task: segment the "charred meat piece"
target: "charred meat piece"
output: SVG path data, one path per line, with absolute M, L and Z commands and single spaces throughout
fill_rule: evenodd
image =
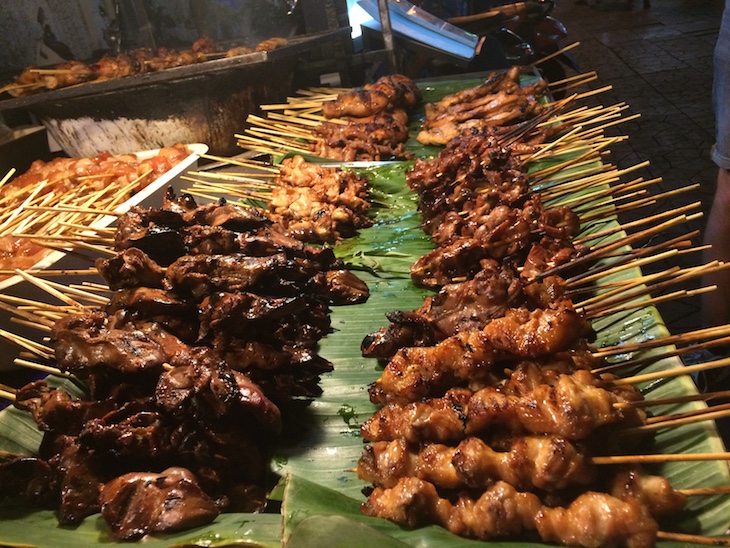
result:
M 521 295 L 521 286 L 516 271 L 508 265 L 500 265 L 495 261 L 486 259 L 481 262 L 482 269 L 469 281 L 444 285 L 436 297 L 428 297 L 422 307 L 412 312 L 391 312 L 386 315 L 391 322 L 390 326 L 365 337 L 361 346 L 364 357 L 390 357 L 400 348 L 411 346 L 431 346 L 439 341 L 463 331 L 483 328 L 494 318 L 503 316 L 509 305 L 514 306 Z
M 60 493 L 60 504 L 58 510 L 58 520 L 61 525 L 77 525 L 87 516 L 99 512 L 99 497 L 103 484 L 110 479 L 111 473 L 97 454 L 81 446 L 76 438 L 63 436 L 55 442 L 61 447 L 56 454 L 48 462 L 54 470 L 56 479 Z
M 490 374 L 498 353 L 481 331 L 470 331 L 460 333 L 443 341 L 436 346 L 421 348 L 402 348 L 390 360 L 380 378 L 371 385 L 369 390 L 371 402 L 385 404 L 390 402 L 403 403 L 415 401 L 429 396 L 442 395 L 448 388 L 482 380 Z
M 168 468 L 159 474 L 136 472 L 123 475 L 105 484 L 100 495 L 101 512 L 116 537 L 120 539 L 129 540 L 135 539 L 150 533 L 162 533 L 200 526 L 212 522 L 220 512 L 209 496 L 201 489 L 192 473 L 184 468 Z
M 224 330 L 230 333 L 246 334 L 261 328 L 265 331 L 276 329 L 272 323 L 302 312 L 308 305 L 303 297 L 275 298 L 261 297 L 252 293 L 240 292 L 236 293 L 216 292 L 203 300 L 200 306 L 200 339 L 205 338 L 210 332 Z M 262 327 L 261 323 L 267 324 Z
M 538 497 L 531 493 L 519 492 L 506 482 L 499 481 L 489 488 L 476 501 L 465 494 L 460 495 L 455 503 L 440 497 L 434 485 L 415 477 L 401 478 L 392 489 L 375 488 L 362 508 L 363 513 L 370 516 L 380 517 L 410 527 L 415 527 L 435 523 L 458 535 L 485 540 L 507 536 L 513 536 L 534 530 L 535 526 L 535 516 L 540 512 L 542 505 Z
M 54 480 L 53 472 L 47 461 L 36 458 L 17 458 L 9 461 L 0 463 L 0 499 L 7 497 L 20 497 L 25 501 L 36 506 L 47 507 L 54 507 L 58 502 L 59 495 Z
M 369 289 L 367 285 L 349 270 L 330 270 L 326 272 L 326 295 L 331 303 L 335 305 L 342 305 L 363 303 L 369 298 Z
M 100 418 L 88 421 L 79 435 L 79 442 L 90 450 L 95 450 L 97 454 L 103 454 L 130 459 L 159 457 L 172 455 L 174 451 L 169 442 L 171 426 L 157 409 L 152 399 L 144 399 L 130 402 Z
M 107 314 L 112 315 L 119 311 L 124 310 L 134 313 L 137 318 L 147 318 L 159 315 L 169 315 L 194 316 L 198 310 L 195 304 L 180 298 L 173 293 L 162 289 L 143 287 L 124 288 L 115 292 L 106 308 Z
M 185 247 L 183 239 L 179 231 L 185 224 L 182 215 L 173 211 L 162 210 L 154 208 L 146 209 L 135 205 L 123 216 L 119 218 L 115 235 L 115 250 L 120 251 L 134 247 L 143 251 L 158 264 L 166 266 L 178 257 L 185 254 Z
M 116 406 L 115 402 L 110 399 L 97 401 L 74 399 L 62 390 L 49 388 L 45 381 L 37 380 L 24 386 L 17 392 L 14 404 L 16 408 L 27 410 L 32 414 L 36 423 L 41 430 L 54 432 L 55 434 L 78 435 L 86 422 L 94 418 L 100 417 L 113 410 Z
M 389 441 L 401 438 L 410 443 L 432 442 L 445 444 L 461 440 L 464 436 L 465 407 L 473 393 L 467 389 L 451 389 L 441 398 L 406 404 L 389 403 L 383 407 L 361 425 L 360 432 L 365 441 Z
M 218 226 L 194 225 L 182 228 L 181 232 L 188 255 L 199 255 L 226 254 L 238 252 L 239 250 L 237 239 L 238 234 L 232 231 Z
M 649 513 L 656 518 L 673 514 L 682 510 L 687 502 L 687 496 L 681 492 L 673 489 L 666 477 L 648 474 L 636 466 L 619 470 L 617 474 L 611 479 L 610 493 L 615 497 L 622 499 L 629 497 L 635 499 L 648 509 Z
M 62 370 L 78 372 L 103 367 L 128 372 L 136 372 L 150 369 L 159 370 L 167 360 L 167 356 L 159 343 L 151 339 L 140 330 L 115 329 L 106 329 L 106 314 L 99 312 L 93 312 L 80 317 L 68 316 L 57 321 L 52 332 L 52 340 L 54 341 L 56 362 Z
M 342 268 L 342 263 L 335 256 L 331 247 L 317 247 L 309 245 L 284 233 L 278 225 L 263 228 L 253 233 L 242 233 L 237 236 L 237 242 L 240 252 L 248 256 L 261 257 L 284 253 L 288 259 L 301 258 L 307 259 L 317 266 L 320 270 L 328 270 Z
M 386 312 L 387 319 L 391 322 L 389 326 L 371 334 L 366 335 L 361 344 L 361 352 L 364 357 L 391 358 L 399 349 L 409 347 L 419 347 L 432 346 L 438 342 L 436 331 L 431 321 L 427 316 L 416 311 L 409 312 L 399 311 Z
M 286 281 L 299 276 L 301 281 L 308 277 L 297 264 L 288 260 L 283 253 L 261 258 L 234 254 L 232 255 L 217 255 L 183 256 L 171 264 L 166 273 L 167 282 L 174 291 L 192 294 L 195 298 L 200 298 L 215 291 L 249 291 L 255 289 L 265 294 L 291 287 L 289 294 L 300 293 Z
M 508 310 L 505 317 L 492 320 L 483 330 L 462 332 L 446 339 L 435 346 L 423 348 L 412 347 L 399 350 L 388 363 L 380 378 L 370 386 L 370 398 L 373 403 L 410 402 L 429 396 L 442 395 L 449 387 L 484 382 L 492 373 L 493 366 L 500 360 L 514 359 L 519 356 L 528 357 L 538 357 L 565 350 L 585 333 L 589 324 L 569 306 L 562 304 L 551 310 L 530 311 L 526 309 Z
M 129 248 L 109 259 L 98 258 L 95 265 L 100 274 L 109 285 L 112 290 L 142 286 L 152 288 L 163 288 L 164 273 L 156 263 L 140 249 L 134 248 Z
M 607 546 L 624 546 L 634 548 L 649 548 L 656 544 L 658 525 L 649 513 L 647 508 L 631 497 L 620 499 L 604 493 L 590 491 L 579 496 L 566 508 L 545 508 L 536 516 L 535 524 L 540 537 L 546 542 L 558 542 L 562 544 L 590 547 Z
M 203 225 L 213 227 L 219 227 L 236 232 L 247 232 L 272 223 L 259 209 L 251 207 L 240 207 L 227 203 L 224 198 L 215 203 L 205 204 L 183 214 L 182 217 L 186 225 Z
M 268 432 L 275 435 L 281 432 L 281 415 L 277 406 L 271 402 L 255 384 L 243 374 L 232 370 L 223 362 L 208 352 L 199 349 L 194 362 L 189 365 L 174 368 L 161 375 L 155 393 L 157 404 L 163 409 L 176 416 L 183 417 L 187 415 L 194 416 L 209 420 L 216 420 L 226 416 L 235 416 L 241 412 L 253 415 Z

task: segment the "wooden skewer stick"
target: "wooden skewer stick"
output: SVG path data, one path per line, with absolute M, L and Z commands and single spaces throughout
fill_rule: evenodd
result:
M 9 170 L 1 180 L 0 178 L 0 188 L 5 185 L 6 182 L 9 181 L 12 176 L 16 173 L 16 169 L 14 168 L 10 168 Z
M 243 167 L 251 167 L 251 168 L 269 172 L 278 175 L 281 170 L 277 167 L 271 166 L 259 161 L 240 159 L 230 158 L 207 154 L 200 154 L 199 157 L 238 166 Z
M 687 218 L 685 214 L 679 216 L 649 228 L 633 234 L 625 238 L 596 249 L 567 263 L 555 267 L 537 275 L 527 282 L 539 281 L 548 276 L 554 275 L 581 264 L 596 260 L 609 252 L 624 246 L 630 246 L 635 242 L 659 233 L 673 226 L 686 222 Z
M 618 362 L 592 370 L 592 373 L 598 374 L 619 369 L 645 366 L 656 362 L 666 358 L 677 356 L 716 346 L 730 345 L 730 336 L 711 340 L 676 349 L 642 358 L 636 358 L 629 360 Z
M 54 324 L 54 322 L 22 310 L 20 310 L 15 307 L 10 306 L 3 302 L 0 302 L 0 309 L 4 310 L 27 320 L 32 324 L 32 326 L 45 331 L 50 331 Z
M 572 287 L 592 282 L 609 274 L 613 274 L 622 270 L 621 266 L 638 261 L 646 257 L 650 257 L 652 253 L 661 252 L 666 249 L 672 251 L 676 248 L 693 245 L 690 240 L 700 234 L 698 229 L 687 234 L 676 237 L 657 245 L 632 249 L 628 252 L 619 253 L 617 260 L 606 264 L 592 266 L 584 272 L 567 279 L 566 284 Z M 609 253 L 605 257 L 612 257 Z
M 645 300 L 640 302 L 628 304 L 612 308 L 595 310 L 586 313 L 586 318 L 591 319 L 595 319 L 599 317 L 603 317 L 617 313 L 650 306 L 680 298 L 688 298 L 703 294 L 717 289 L 717 285 L 712 285 L 693 290 L 682 290 L 673 292 L 666 295 Z
M 699 535 L 658 531 L 656 535 L 657 539 L 681 542 L 686 543 L 693 543 L 714 546 L 730 546 L 730 539 L 721 537 L 712 537 Z
M 575 138 L 585 138 L 589 136 L 589 132 L 601 131 L 601 132 L 605 129 L 640 118 L 641 114 L 638 113 L 633 115 L 609 122 L 608 122 L 579 134 Z
M 674 249 L 654 255 L 625 262 L 615 267 L 604 270 L 592 277 L 586 277 L 576 282 L 567 282 L 565 287 L 570 287 L 583 286 L 604 277 L 610 276 L 632 268 L 637 268 L 654 262 L 663 260 L 679 253 L 678 249 Z
M 9 322 L 19 325 L 36 329 L 47 332 L 51 332 L 51 327 L 26 320 L 20 319 L 16 317 L 11 317 Z
M 15 269 L 16 273 L 27 281 L 40 288 L 65 303 L 78 308 L 83 308 L 83 305 L 54 288 L 47 282 L 31 275 L 26 272 L 19 269 Z
M 697 462 L 719 460 L 730 460 L 730 452 L 723 452 L 719 453 L 692 453 L 670 454 L 627 455 L 596 456 L 591 458 L 592 464 L 603 465 L 641 463 L 647 464 L 652 463 L 681 462 Z
M 714 369 L 730 365 L 730 357 L 718 360 L 712 361 L 690 366 L 684 366 L 679 368 L 648 373 L 613 380 L 611 383 L 618 386 L 636 384 L 648 381 L 671 378 L 696 372 Z
M 654 406 L 686 403 L 698 401 L 708 401 L 721 398 L 730 398 L 730 390 L 725 390 L 708 393 L 693 394 L 684 396 L 680 396 L 646 400 L 641 400 L 626 402 L 618 402 L 614 404 L 614 408 L 621 409 L 642 408 Z
M 106 215 L 120 217 L 125 214 L 113 211 L 97 209 L 86 207 L 60 206 L 47 207 L 41 206 L 29 206 L 25 209 L 33 211 L 45 211 L 61 213 L 65 212 L 72 213 L 86 213 L 98 215 Z
M 65 293 L 76 296 L 83 299 L 100 304 L 108 304 L 109 300 L 108 298 L 68 285 L 59 284 L 59 283 L 48 280 L 44 282 L 54 288 Z
M 534 67 L 538 65 L 561 54 L 571 50 L 580 45 L 580 42 L 575 42 L 558 50 L 540 59 L 533 63 Z
M 651 216 L 627 223 L 621 224 L 617 227 L 601 231 L 582 237 L 574 239 L 574 243 L 583 243 L 602 238 L 615 234 L 623 230 L 628 230 L 675 215 L 687 213 L 702 206 L 700 201 L 656 214 Z
M 17 207 L 10 216 L 0 227 L 0 234 L 3 234 L 9 226 L 11 226 L 12 221 L 16 219 L 21 212 L 29 205 L 38 194 L 45 186 L 47 184 L 47 180 L 43 180 L 38 184 L 20 206 Z
M 646 419 L 646 424 L 656 424 L 674 420 L 682 419 L 692 417 L 701 416 L 710 413 L 730 410 L 730 404 L 723 404 L 700 409 L 680 413 L 653 416 Z
M 34 275 L 46 277 L 59 276 L 77 276 L 98 274 L 97 268 L 89 268 L 87 269 L 79 269 L 57 270 L 37 270 L 29 269 L 25 271 Z M 15 275 L 15 269 L 4 269 L 0 271 L 0 275 Z
M 576 126 L 573 130 L 561 136 L 557 139 L 553 141 L 546 146 L 530 156 L 523 161 L 523 165 L 535 160 L 537 157 L 542 155 L 558 145 L 562 142 L 574 135 L 582 129 L 582 126 Z
M 730 494 L 730 486 L 718 486 L 714 487 L 680 489 L 676 491 L 683 494 L 686 496 L 702 496 L 724 494 Z
M 0 329 L 0 335 L 12 343 L 31 352 L 36 355 L 40 356 L 47 359 L 51 359 L 54 355 L 54 349 L 21 336 L 2 329 Z
M 647 276 L 643 276 L 635 279 L 628 280 L 623 284 L 618 287 L 589 298 L 583 301 L 574 303 L 577 311 L 589 311 L 591 306 L 616 296 L 623 297 L 624 292 L 643 285 L 649 282 L 657 280 L 667 276 L 671 276 L 682 269 L 678 266 L 674 266 L 667 270 Z M 640 294 L 630 297 L 630 299 L 636 298 Z
M 730 324 L 708 328 L 705 328 L 681 334 L 655 339 L 632 343 L 626 343 L 605 347 L 593 353 L 594 358 L 601 358 L 617 354 L 623 354 L 647 349 L 667 346 L 675 344 L 688 344 L 692 342 L 723 336 L 730 336 Z
M 597 80 L 599 76 L 595 75 L 591 75 L 593 76 L 588 76 L 581 80 L 569 83 L 563 84 L 565 85 L 556 86 L 553 84 L 549 86 L 552 92 L 564 91 L 584 85 Z
M 13 363 L 20 366 L 44 372 L 53 375 L 76 380 L 77 378 L 72 374 L 61 370 L 55 367 L 45 365 L 18 358 L 16 358 Z
M 652 424 L 648 424 L 641 426 L 623 429 L 620 433 L 622 436 L 655 431 L 670 428 L 712 420 L 716 420 L 722 418 L 730 416 L 730 409 L 726 409 L 721 411 L 708 412 L 698 416 L 694 416 L 665 421 Z
M 697 189 L 701 185 L 698 183 L 674 190 L 654 195 L 644 199 L 635 201 L 627 206 L 616 207 L 608 210 L 600 210 L 592 214 L 581 217 L 581 222 L 587 222 L 596 218 L 600 218 L 607 215 L 611 216 L 624 211 L 654 204 L 658 200 L 670 197 Z
M 619 294 L 614 290 L 611 294 L 604 294 L 594 298 L 595 302 L 591 302 L 580 307 L 582 312 L 590 313 L 598 309 L 605 308 L 609 308 L 633 300 L 646 294 L 659 292 L 672 285 L 682 283 L 706 274 L 730 267 L 730 264 L 721 264 L 717 261 L 713 261 L 699 267 L 690 268 L 683 271 L 680 268 L 668 274 L 678 274 L 669 280 L 637 289 L 633 291 L 628 291 L 629 288 Z M 608 295 L 604 299 L 600 299 L 604 295 Z M 655 280 L 659 275 L 653 275 Z
M 555 207 L 562 207 L 569 206 L 572 208 L 590 204 L 607 197 L 621 195 L 621 194 L 643 188 L 661 180 L 662 179 L 655 179 L 651 181 L 646 181 L 642 178 L 638 178 L 632 181 L 616 185 L 612 188 L 608 188 L 587 193 L 583 195 L 572 197 L 566 199 L 556 200 L 554 205 L 551 200 L 550 206 L 546 209 L 551 209 Z
M 205 177 L 218 180 L 246 183 L 250 185 L 256 185 L 268 188 L 275 186 L 272 176 L 268 174 L 245 174 L 223 173 L 219 173 L 200 171 L 190 171 L 186 174 L 201 177 Z M 257 179 L 259 177 L 270 179 L 270 181 Z
M 0 389 L 0 398 L 14 402 L 16 398 L 16 396 L 14 392 L 10 392 L 2 389 Z
M 317 121 L 309 119 L 298 117 L 283 115 L 274 113 L 270 113 L 268 117 L 272 120 L 275 120 L 312 128 L 313 127 L 318 127 L 322 123 Z

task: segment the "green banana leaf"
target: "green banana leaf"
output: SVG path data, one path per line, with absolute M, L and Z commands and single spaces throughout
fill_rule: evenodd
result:
M 362 358 L 359 349 L 363 336 L 388 324 L 384 314 L 395 309 L 411 310 L 420 306 L 429 291 L 412 286 L 408 274 L 411 263 L 434 246 L 418 227 L 420 220 L 415 210 L 416 199 L 405 187 L 403 174 L 409 162 L 367 168 L 360 172 L 370 178 L 375 198 L 375 226 L 337 247 L 338 255 L 362 270 L 359 274 L 371 289 L 371 299 L 362 305 L 335 308 L 332 313 L 333 333 L 323 339 L 319 352 L 336 366 L 333 372 L 322 376 L 323 395 L 310 403 L 300 419 L 304 430 L 301 439 L 278 448 L 270 468 L 287 479 L 282 514 L 224 514 L 209 526 L 143 541 L 153 546 L 221 546 L 235 544 L 280 545 L 282 536 L 288 546 L 422 546 L 457 547 L 484 544 L 457 537 L 436 526 L 409 531 L 389 522 L 360 515 L 359 506 L 365 499 L 361 491 L 365 485 L 352 471 L 364 448 L 357 428 L 377 409 L 368 400 L 367 386 L 378 378 L 382 369 L 375 360 Z M 59 528 L 52 512 L 26 509 L 8 499 L 0 505 L 0 544 L 58 547 L 93 546 L 114 543 L 100 516 L 92 516 L 76 529 Z M 665 336 L 667 331 L 655 309 L 649 307 L 595 321 L 599 346 Z M 692 497 L 688 509 L 667 530 L 716 535 L 724 533 L 730 522 L 730 497 L 726 496 Z M 665 453 L 718 452 L 724 449 L 712 423 L 700 423 L 660 432 L 656 437 L 656 451 Z M 725 462 L 674 463 L 655 467 L 678 488 L 730 484 L 730 473 Z M 33 455 L 41 438 L 29 414 L 9 409 L 0 412 L 0 450 Z M 691 379 L 684 377 L 644 387 L 648 398 L 695 393 Z M 477 82 L 462 81 L 426 87 L 424 94 L 429 101 Z M 657 414 L 700 408 L 704 405 L 697 403 L 656 408 Z M 668 359 L 651 366 L 649 370 L 682 366 L 677 359 Z M 542 544 L 518 542 L 493 542 L 492 546 L 528 547 Z M 626 271 L 613 279 L 638 276 L 636 271 Z M 419 154 L 431 155 L 438 149 L 422 149 Z

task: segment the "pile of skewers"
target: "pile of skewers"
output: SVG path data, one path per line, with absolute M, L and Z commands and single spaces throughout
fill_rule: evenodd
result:
M 0 88 L 0 93 L 7 93 L 14 97 L 18 97 L 82 84 L 95 81 L 102 81 L 134 75 L 160 71 L 172 68 L 197 64 L 216 58 L 228 58 L 263 51 L 268 51 L 288 44 L 288 39 L 273 37 L 263 41 L 253 47 L 237 46 L 223 51 L 208 37 L 202 37 L 195 42 L 189 50 L 178 51 L 166 48 L 158 48 L 156 52 L 149 48 L 138 48 L 129 52 L 116 55 L 106 55 L 94 63 L 86 63 L 75 60 L 70 60 L 51 68 L 28 67 L 10 83 Z
M 659 531 L 658 519 L 677 515 L 693 492 L 676 490 L 663 478 L 645 473 L 639 463 L 728 458 L 724 455 L 647 455 L 653 432 L 689 422 L 715 419 L 726 411 L 651 417 L 645 410 L 681 400 L 645 399 L 635 384 L 687 374 L 690 368 L 625 377 L 614 376 L 687 352 L 686 348 L 612 364 L 604 358 L 681 341 L 706 339 L 705 347 L 726 342 L 728 327 L 648 343 L 596 349 L 592 344 L 591 320 L 698 292 L 672 291 L 673 286 L 727 265 L 713 264 L 616 281 L 611 276 L 692 249 L 693 232 L 658 244 L 651 241 L 666 228 L 686 224 L 696 203 L 621 226 L 603 225 L 619 212 L 657 202 L 664 195 L 647 193 L 658 180 L 618 180 L 642 165 L 620 171 L 600 163 L 601 152 L 620 138 L 606 138 L 601 130 L 613 124 L 625 106 L 567 111 L 573 98 L 533 109 L 534 118 L 507 126 L 462 127 L 437 158 L 417 161 L 406 179 L 416 193 L 424 227 L 439 247 L 412 266 L 412 282 L 440 291 L 417 310 L 389 312 L 390 326 L 364 338 L 363 354 L 389 360 L 380 378 L 370 386 L 370 400 L 383 406 L 359 431 L 370 444 L 357 465 L 358 476 L 374 485 L 362 511 L 412 527 L 434 522 L 459 535 L 484 539 L 516 536 L 579 546 L 649 546 L 673 535 Z M 102 311 L 78 311 L 77 302 L 55 284 L 75 314 L 54 324 L 46 313 L 62 315 L 32 302 L 18 312 L 52 330 L 55 349 L 15 337 L 15 343 L 39 356 L 56 356 L 57 366 L 90 381 L 98 366 L 114 360 L 84 350 L 99 333 L 111 351 L 133 342 L 150 345 L 148 397 L 161 421 L 148 424 L 150 409 L 130 404 L 87 423 L 59 459 L 94 443 L 116 455 L 125 449 L 120 424 L 160 432 L 182 413 L 214 432 L 219 418 L 227 435 L 233 413 L 251 417 L 244 442 L 272 437 L 292 395 L 315 396 L 318 374 L 328 368 L 313 347 L 327 328 L 321 303 L 360 301 L 368 290 L 338 270 L 330 250 L 298 244 L 294 241 L 334 242 L 368 224 L 366 197 L 361 180 L 292 157 L 278 167 L 242 162 L 246 174 L 195 174 L 190 196 L 169 197 L 163 210 L 134 210 L 121 220 L 114 241 L 119 255 L 98 265 L 115 293 Z M 102 508 L 112 524 L 119 523 L 121 498 L 138 501 L 117 535 L 132 537 L 159 530 L 154 523 L 136 521 L 151 512 L 138 485 L 155 481 L 161 493 L 147 498 L 158 508 L 174 489 L 196 483 L 187 473 L 174 469 L 159 476 L 139 475 L 108 483 L 102 490 Z M 262 500 L 251 487 L 242 498 L 218 485 L 215 465 L 203 470 L 195 451 L 183 452 L 202 492 L 190 487 L 192 505 L 204 509 L 184 525 L 201 523 L 231 500 L 249 509 Z M 35 413 L 39 424 L 49 424 L 40 404 L 64 399 L 40 384 L 9 395 Z M 191 195 L 214 199 L 221 194 L 265 204 L 266 210 L 239 209 L 222 202 L 197 207 Z M 257 469 L 259 453 L 232 456 L 226 451 L 219 464 Z M 307 326 L 273 327 L 266 319 L 291 314 Z M 517 89 L 495 76 L 489 80 L 504 96 Z M 231 376 L 222 364 L 248 364 Z M 272 295 L 271 284 L 298 294 Z M 110 393 L 108 378 L 91 389 Z M 726 366 L 728 359 L 702 365 L 702 369 Z M 459 105 L 455 96 L 441 103 L 448 109 Z M 550 159 L 549 168 L 533 169 L 541 159 Z M 276 344 L 256 338 L 273 332 Z M 711 398 L 705 395 L 684 397 L 681 402 Z M 287 337 L 305 335 L 300 347 Z M 130 358 L 117 363 L 148 366 Z M 265 320 L 255 328 L 253 311 Z M 625 247 L 650 241 L 634 252 Z M 282 149 L 292 143 L 276 137 Z M 273 378 L 260 359 L 273 366 Z M 248 486 L 261 486 L 258 475 Z M 306 288 L 296 285 L 310 275 Z
M 317 342 L 330 331 L 329 306 L 362 303 L 369 295 L 368 287 L 346 269 L 329 247 L 314 247 L 301 242 L 303 217 L 295 228 L 276 223 L 279 214 L 219 201 L 199 206 L 189 193 L 178 198 L 168 191 L 162 209 L 135 206 L 118 218 L 111 257 L 96 261 L 96 269 L 108 286 L 71 288 L 24 273 L 25 278 L 64 302 L 64 307 L 10 298 L 21 318 L 50 334 L 51 347 L 5 332 L 1 335 L 35 355 L 36 362 L 20 359 L 16 363 L 72 378 L 89 389 L 83 401 L 38 380 L 18 390 L 2 390 L 18 408 L 30 411 L 44 437 L 38 458 L 16 458 L 0 465 L 0 480 L 4 495 L 22 496 L 33 504 L 56 507 L 61 525 L 72 525 L 100 510 L 116 537 L 124 539 L 194 527 L 212 521 L 220 511 L 254 512 L 264 509 L 272 480 L 267 471 L 272 442 L 288 432 L 303 402 L 320 394 L 319 376 L 333 367 L 316 352 Z M 301 163 L 283 168 L 278 178 L 315 186 L 316 167 Z M 316 182 L 321 192 L 329 180 L 340 199 L 339 170 L 327 169 Z M 344 175 L 348 184 L 359 183 L 359 195 L 368 197 L 363 181 Z
M 423 227 L 440 247 L 412 265 L 412 282 L 441 290 L 416 311 L 389 313 L 390 326 L 364 338 L 363 355 L 389 359 L 380 378 L 370 386 L 370 401 L 385 406 L 361 426 L 362 437 L 371 443 L 358 463 L 358 476 L 374 485 L 362 511 L 411 527 L 435 523 L 459 535 L 485 540 L 515 536 L 578 546 L 653 546 L 659 536 L 671 539 L 671 534 L 658 532 L 658 520 L 682 510 L 686 498 L 662 477 L 649 475 L 637 466 L 646 456 L 631 454 L 648 447 L 647 433 L 674 425 L 672 416 L 648 419 L 643 408 L 664 402 L 647 402 L 632 385 L 653 378 L 667 378 L 683 371 L 621 379 L 608 372 L 635 364 L 606 364 L 590 349 L 590 318 L 648 305 L 635 299 L 652 292 L 670 299 L 698 292 L 666 293 L 668 287 L 727 265 L 710 265 L 653 277 L 665 280 L 637 288 L 648 281 L 627 282 L 577 304 L 570 298 L 576 284 L 622 264 L 595 264 L 626 244 L 645 240 L 664 226 L 687 221 L 683 207 L 678 217 L 617 242 L 600 243 L 616 229 L 598 230 L 574 242 L 584 225 L 616 210 L 613 205 L 603 212 L 586 214 L 587 207 L 604 208 L 607 195 L 620 202 L 623 191 L 591 191 L 587 197 L 570 200 L 560 182 L 546 183 L 538 194 L 534 189 L 544 178 L 526 175 L 525 156 L 538 157 L 544 134 L 535 123 L 509 128 L 470 128 L 459 133 L 433 161 L 418 160 L 405 178 L 418 195 Z M 576 145 L 570 165 L 577 163 L 586 144 L 554 120 L 548 127 Z M 621 188 L 633 191 L 645 185 L 638 179 Z M 598 474 L 598 466 L 631 464 Z M 569 193 L 580 187 L 581 180 L 566 183 Z M 725 367 L 729 361 L 721 359 L 704 367 Z M 543 195 L 552 203 L 548 208 L 540 203 Z M 567 150 L 553 147 L 557 158 Z M 596 185 L 588 176 L 585 189 Z M 558 275 L 574 274 L 567 282 Z M 708 414 L 698 420 L 708 420 L 718 415 Z
M 0 268 L 6 276 L 16 269 L 29 269 L 53 249 L 59 248 L 58 244 L 75 240 L 74 246 L 92 250 L 97 249 L 93 237 L 80 234 L 90 225 L 100 221 L 105 215 L 86 215 L 95 210 L 113 210 L 191 154 L 185 145 L 163 148 L 153 156 L 143 159 L 134 154 L 112 156 L 106 152 L 92 158 L 57 158 L 49 162 L 35 161 L 27 172 L 13 178 L 13 169 L 0 182 Z
M 246 121 L 252 126 L 241 135 L 236 135 L 239 146 L 260 152 L 276 154 L 294 151 L 340 161 L 381 161 L 413 158 L 405 148 L 409 133 L 409 114 L 420 102 L 420 91 L 413 81 L 401 74 L 382 77 L 374 83 L 350 90 L 315 89 L 302 92 L 301 96 L 289 98 L 287 103 L 280 105 L 265 105 L 261 108 L 268 111 L 283 110 L 282 115 L 270 111 L 267 119 L 250 114 Z

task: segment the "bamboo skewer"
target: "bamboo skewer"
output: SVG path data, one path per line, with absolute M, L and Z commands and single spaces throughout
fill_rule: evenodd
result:
M 200 154 L 199 156 L 202 158 L 208 159 L 242 167 L 249 167 L 263 171 L 266 171 L 277 175 L 281 172 L 279 168 L 256 161 L 223 157 L 209 154 Z
M 651 257 L 652 252 L 662 252 L 669 247 L 672 252 L 686 244 L 688 246 L 692 245 L 690 240 L 699 234 L 698 230 L 694 231 L 674 238 L 657 245 L 635 249 L 619 255 L 616 261 L 610 262 L 600 265 L 595 265 L 589 268 L 584 272 L 567 279 L 566 284 L 571 287 L 592 282 L 602 277 L 614 274 L 626 269 L 634 265 L 640 266 L 645 263 L 640 263 L 644 258 Z
M 534 62 L 532 66 L 536 66 L 546 61 L 564 53 L 571 50 L 580 45 L 580 42 L 575 42 L 558 50 Z
M 18 358 L 16 358 L 13 363 L 22 367 L 36 370 L 50 374 L 55 376 L 62 377 L 70 379 L 76 379 L 76 377 L 72 374 L 61 370 L 55 367 L 50 366 Z
M 689 204 L 669 210 L 641 219 L 623 224 L 619 224 L 617 227 L 604 230 L 587 236 L 574 239 L 574 243 L 579 244 L 607 237 L 622 231 L 628 230 L 675 215 L 687 213 L 702 206 L 700 201 Z
M 665 370 L 642 374 L 613 380 L 612 384 L 617 386 L 634 384 L 661 379 L 666 379 L 682 375 L 724 367 L 730 365 L 730 357 L 722 359 L 691 366 L 685 366 L 677 369 Z
M 580 311 L 589 313 L 602 308 L 615 306 L 633 300 L 646 294 L 662 290 L 672 285 L 685 282 L 711 272 L 715 272 L 730 267 L 730 264 L 720 264 L 717 260 L 705 265 L 688 269 L 682 270 L 678 268 L 669 274 L 677 274 L 672 279 L 642 288 L 639 288 L 632 292 L 627 288 L 623 291 L 614 291 L 603 294 L 593 298 L 592 301 L 579 307 Z M 657 277 L 664 272 L 656 274 L 653 279 L 657 279 Z
M 69 305 L 79 308 L 83 308 L 83 305 L 54 288 L 47 282 L 31 275 L 17 268 L 15 272 L 27 281 L 46 291 L 48 293 Z
M 631 310 L 638 308 L 643 308 L 676 299 L 694 297 L 717 289 L 717 285 L 713 285 L 693 290 L 684 290 L 676 291 L 666 295 L 649 299 L 636 303 L 623 305 L 607 309 L 600 309 L 592 312 L 586 313 L 586 318 L 593 319 Z
M 676 490 L 686 496 L 702 496 L 722 494 L 730 494 L 730 486 L 719 486 L 715 487 L 692 488 L 682 489 Z
M 596 456 L 591 458 L 592 464 L 603 465 L 641 463 L 645 464 L 673 462 L 696 462 L 718 460 L 730 460 L 730 452 L 722 453 L 692 453 L 670 454 L 627 455 Z
M 618 369 L 645 366 L 670 357 L 679 356 L 704 349 L 711 348 L 715 346 L 730 345 L 730 336 L 726 337 L 722 337 L 701 343 L 695 344 L 689 346 L 642 358 L 637 358 L 615 363 L 592 370 L 592 373 L 598 374 Z
M 592 353 L 595 358 L 602 358 L 617 354 L 621 354 L 660 347 L 691 342 L 723 336 L 730 336 L 730 325 L 726 325 L 702 329 L 671 336 L 634 343 L 626 343 L 602 348 Z
M 583 263 L 596 260 L 609 252 L 624 246 L 629 246 L 635 242 L 661 232 L 669 228 L 678 224 L 686 222 L 687 218 L 685 214 L 679 216 L 652 227 L 633 234 L 621 240 L 607 244 L 569 262 L 555 267 L 537 275 L 527 282 L 539 281 L 548 276 L 554 275 Z
M 647 418 L 646 424 L 657 424 L 675 420 L 706 415 L 707 414 L 730 410 L 730 404 L 723 404 L 709 407 L 680 413 L 664 415 L 660 415 Z
M 704 544 L 714 546 L 730 546 L 730 539 L 719 537 L 711 537 L 699 535 L 667 532 L 663 531 L 657 531 L 657 538 L 661 540 L 677 541 L 678 542 Z
M 670 397 L 658 399 L 621 402 L 614 403 L 614 407 L 618 409 L 643 408 L 654 406 L 686 403 L 700 401 L 708 401 L 713 399 L 726 398 L 730 398 L 730 390 L 726 390 L 709 393 L 692 394 L 685 396 Z
M 653 424 L 648 424 L 641 426 L 629 428 L 621 431 L 621 435 L 631 435 L 661 430 L 667 428 L 671 428 L 712 420 L 712 421 L 730 416 L 730 409 L 726 409 L 721 411 L 708 412 L 704 414 L 660 422 Z
M 0 336 L 1 336 L 20 347 L 30 351 L 30 352 L 46 359 L 51 359 L 54 354 L 54 350 L 51 348 L 16 334 L 0 329 Z

